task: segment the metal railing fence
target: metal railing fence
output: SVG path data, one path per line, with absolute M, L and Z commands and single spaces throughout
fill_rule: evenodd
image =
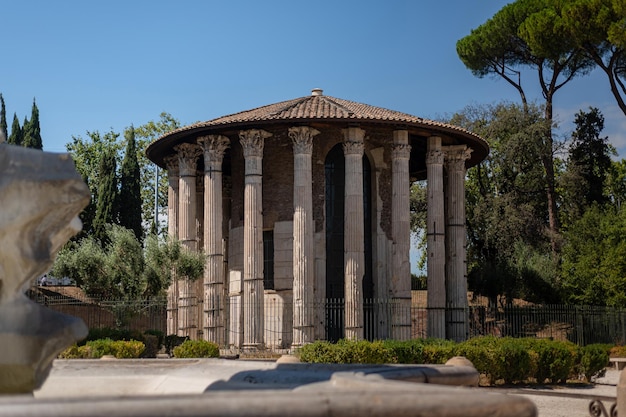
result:
M 626 344 L 626 309 L 610 307 L 559 305 L 500 306 L 492 308 L 482 305 L 471 305 L 459 313 L 459 307 L 446 306 L 446 313 L 467 314 L 467 338 L 484 335 L 542 338 L 570 341 L 582 346 L 594 343 Z M 31 294 L 33 300 L 61 312 L 82 318 L 89 328 L 114 328 L 139 331 L 156 330 L 166 333 L 167 301 L 161 298 L 134 301 L 82 299 L 64 296 L 53 297 Z M 428 308 L 415 302 L 405 305 L 399 304 L 394 300 L 382 300 L 376 299 L 363 302 L 364 337 L 369 340 L 398 338 L 411 339 L 427 337 Z M 269 347 L 284 348 L 289 346 L 292 338 L 293 306 L 290 302 L 279 297 L 264 300 L 265 337 Z M 316 334 L 320 339 L 337 340 L 341 338 L 344 321 L 344 303 L 342 299 L 334 299 L 310 305 L 306 308 L 318 324 Z M 226 299 L 223 311 L 225 323 L 225 345 L 242 337 L 243 326 L 232 316 L 239 315 L 243 308 L 241 299 Z M 193 317 L 198 338 L 202 336 L 202 299 L 189 301 L 187 316 Z

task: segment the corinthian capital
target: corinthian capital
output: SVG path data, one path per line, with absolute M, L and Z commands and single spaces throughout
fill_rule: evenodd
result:
M 464 145 L 461 146 L 454 146 L 444 147 L 443 150 L 445 158 L 446 165 L 449 170 L 460 171 L 465 169 L 465 161 L 470 158 L 472 151 L 473 150 Z
M 348 142 L 344 142 L 342 143 L 344 154 L 345 155 L 363 155 L 364 150 L 364 146 L 363 142 L 349 141 Z
M 288 132 L 289 136 L 292 140 L 295 154 L 312 154 L 312 143 L 313 137 L 319 134 L 320 132 L 313 128 L 306 126 L 301 126 L 299 127 L 291 127 Z
M 184 143 L 174 147 L 174 150 L 178 153 L 180 176 L 191 176 L 195 175 L 197 166 L 197 160 L 202 152 L 199 146 L 194 144 L 188 143 Z
M 264 139 L 272 136 L 272 134 L 266 131 L 258 129 L 249 129 L 251 130 L 240 131 L 239 136 L 242 147 L 243 148 L 244 158 L 247 158 L 252 156 L 263 157 Z
M 440 150 L 442 149 L 433 149 L 428 151 L 427 150 L 426 159 L 426 163 L 427 165 L 434 164 L 443 164 L 444 160 L 444 153 Z
M 395 144 L 393 145 L 392 146 L 392 159 L 408 159 L 410 158 L 411 146 L 407 144 Z
M 179 172 L 179 159 L 177 154 L 172 154 L 172 155 L 165 156 L 164 161 L 166 165 L 166 169 L 168 173 L 168 176 L 171 177 L 178 176 Z
M 230 140 L 226 137 L 222 135 L 210 135 L 199 137 L 197 140 L 198 144 L 202 147 L 204 158 L 205 170 L 206 170 L 215 165 L 221 164 L 226 150 L 230 144 Z

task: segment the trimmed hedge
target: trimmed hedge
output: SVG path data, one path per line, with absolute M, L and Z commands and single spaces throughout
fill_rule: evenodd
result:
M 89 341 L 84 345 L 80 346 L 76 344 L 64 350 L 58 357 L 62 359 L 97 359 L 107 355 L 111 355 L 119 359 L 130 358 L 139 358 L 146 348 L 142 342 L 134 340 L 127 341 L 119 340 L 112 340 L 107 338 L 97 340 Z
M 478 372 L 484 376 L 483 383 L 490 384 L 502 383 L 509 384 L 526 382 L 561 384 L 570 379 L 585 378 L 588 382 L 608 365 L 610 346 L 602 345 L 592 345 L 581 347 L 569 342 L 540 339 L 485 336 L 475 338 L 459 343 L 438 339 L 416 339 L 408 341 L 396 341 L 390 340 L 369 342 L 341 340 L 335 344 L 324 341 L 307 344 L 298 350 L 297 354 L 302 362 L 317 363 L 351 363 L 374 364 L 388 363 L 415 364 L 443 364 L 454 356 L 463 356 L 472 362 Z
M 219 347 L 215 343 L 203 340 L 186 340 L 181 344 L 173 348 L 173 356 L 177 358 L 212 358 L 219 357 Z

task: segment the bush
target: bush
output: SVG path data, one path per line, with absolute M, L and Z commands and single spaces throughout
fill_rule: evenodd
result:
M 405 341 L 385 340 L 383 343 L 386 348 L 391 351 L 392 355 L 397 363 L 406 364 L 420 364 L 424 363 L 423 355 L 424 346 L 420 339 L 419 339 Z
M 219 347 L 215 343 L 203 340 L 187 340 L 173 349 L 173 355 L 177 358 L 212 358 L 219 357 Z
M 357 364 L 375 364 L 394 363 L 395 359 L 391 351 L 387 349 L 382 341 L 376 341 L 370 342 L 362 340 L 362 341 L 341 340 L 337 343 L 338 355 L 338 363 Z
M 142 342 L 133 340 L 129 341 L 116 341 L 108 339 L 104 339 L 88 341 L 85 345 L 80 346 L 76 344 L 65 349 L 58 357 L 62 359 L 97 359 L 107 355 L 111 355 L 119 359 L 130 358 L 139 358 L 145 349 L 145 346 Z
M 387 347 L 385 342 L 379 341 L 370 342 L 366 341 L 354 341 L 342 339 L 335 344 L 325 341 L 317 341 L 311 344 L 307 344 L 299 349 L 297 354 L 302 362 L 317 363 L 360 364 L 374 364 L 395 363 L 396 360 L 391 349 Z
M 335 344 L 333 344 L 327 341 L 316 341 L 313 343 L 307 344 L 299 348 L 296 353 L 301 362 L 314 363 L 339 363 L 337 353 L 338 349 Z
M 429 338 L 427 339 L 422 339 L 423 347 L 423 364 L 445 364 L 448 360 L 456 355 L 456 343 L 449 340 Z
M 554 384 L 558 383 L 565 382 L 570 375 L 574 374 L 574 366 L 579 353 L 579 348 L 571 342 L 556 341 L 541 339 L 520 339 L 520 341 L 525 348 L 534 352 L 532 356 L 534 363 L 532 364 L 533 376 L 538 384 L 543 384 L 548 380 Z
M 583 375 L 587 381 L 591 381 L 592 377 L 600 373 L 609 363 L 609 353 L 611 350 L 611 346 L 604 344 L 593 344 L 582 347 L 579 360 L 579 373 Z

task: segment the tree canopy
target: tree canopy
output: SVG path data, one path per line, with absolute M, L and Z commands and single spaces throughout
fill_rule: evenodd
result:
M 478 77 L 492 75 L 503 78 L 519 92 L 524 109 L 528 109 L 528 103 L 522 80 L 524 69 L 535 70 L 545 102 L 544 107 L 544 117 L 548 123 L 544 131 L 535 133 L 541 138 L 539 159 L 545 171 L 546 185 L 546 201 L 552 238 L 553 251 L 558 250 L 557 237 L 559 230 L 559 221 L 554 162 L 554 143 L 552 135 L 553 115 L 553 101 L 555 93 L 576 76 L 588 73 L 593 67 L 594 63 L 570 37 L 567 31 L 563 30 L 565 23 L 563 2 L 556 0 L 517 0 L 502 8 L 490 19 L 457 42 L 457 54 L 469 70 Z

